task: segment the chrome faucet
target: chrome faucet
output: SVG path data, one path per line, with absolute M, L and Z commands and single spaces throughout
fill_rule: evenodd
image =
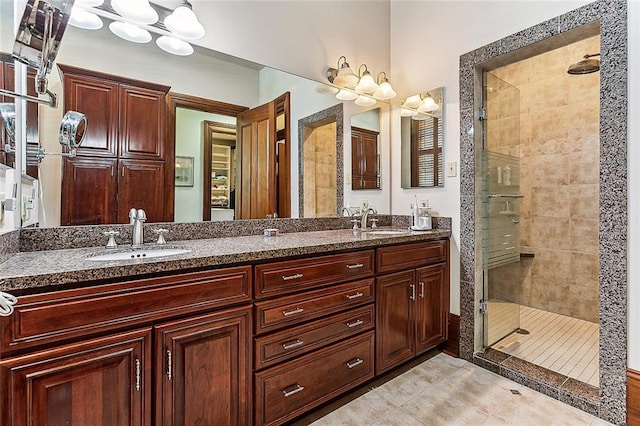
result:
M 143 209 L 139 209 L 131 208 L 129 214 L 130 222 L 133 226 L 132 237 L 132 246 L 138 246 L 144 244 L 144 239 L 143 224 L 147 219 L 145 211 Z
M 373 208 L 369 207 L 362 212 L 361 221 L 361 226 L 362 230 L 366 230 L 368 226 L 368 218 L 369 214 L 377 215 L 377 211 Z

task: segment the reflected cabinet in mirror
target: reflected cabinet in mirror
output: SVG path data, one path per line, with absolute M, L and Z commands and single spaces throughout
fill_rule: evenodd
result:
M 444 187 L 443 149 L 444 145 L 443 117 L 444 95 L 443 87 L 407 98 L 402 105 L 401 110 L 401 182 L 402 188 L 427 187 Z
M 351 121 L 351 156 L 352 190 L 380 189 L 380 159 L 379 155 L 380 115 L 380 109 L 377 108 L 352 116 Z
M 331 177 L 319 176 L 315 181 L 303 180 L 305 145 L 302 141 L 306 118 L 316 116 L 338 105 L 343 107 L 330 86 L 197 46 L 193 55 L 179 58 L 165 53 L 155 47 L 126 42 L 115 37 L 106 28 L 91 32 L 69 26 L 57 57 L 57 72 L 50 74 L 49 87 L 60 95 L 63 109 L 41 109 L 40 142 L 47 151 L 61 151 L 53 135 L 57 135 L 62 110 L 71 109 L 85 113 L 88 121 L 87 136 L 75 158 L 46 157 L 38 170 L 43 192 L 41 226 L 128 223 L 128 210 L 133 207 L 146 209 L 149 222 L 166 221 L 187 222 L 274 217 L 314 217 L 337 216 L 353 188 L 343 177 L 351 171 L 343 160 L 351 147 L 342 143 L 343 122 L 351 123 L 351 116 L 363 111 L 349 103 L 334 126 L 335 142 L 331 149 Z M 188 185 L 175 184 L 178 157 L 189 157 Z M 323 203 L 313 211 L 305 211 L 305 202 L 312 199 L 307 192 Z M 390 197 L 376 199 L 378 211 L 390 211 Z M 382 104 L 378 119 L 388 120 L 389 105 Z M 383 138 L 378 137 L 378 147 L 388 143 L 388 128 Z M 101 55 L 86 55 L 97 48 Z

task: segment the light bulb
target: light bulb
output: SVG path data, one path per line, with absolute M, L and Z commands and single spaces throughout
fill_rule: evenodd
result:
M 109 29 L 116 35 L 121 38 L 131 42 L 140 43 L 146 43 L 151 41 L 152 37 L 150 33 L 146 30 L 129 23 L 114 21 L 109 25 Z
M 406 108 L 417 108 L 423 104 L 422 100 L 419 94 L 416 94 L 411 96 L 406 99 L 402 106 Z
M 348 90 L 342 89 L 336 94 L 336 98 L 340 100 L 350 101 L 353 100 L 357 99 L 359 95 L 353 92 Z
M 174 55 L 185 56 L 191 55 L 194 51 L 193 47 L 188 43 L 182 40 L 178 39 L 174 37 L 166 36 L 161 36 L 156 40 L 156 44 L 163 50 Z
M 438 109 L 440 107 L 435 102 L 431 96 L 427 96 L 424 100 L 424 103 L 418 109 L 419 112 L 428 112 L 426 113 L 432 112 Z
M 90 30 L 95 30 L 99 29 L 103 27 L 103 22 L 98 15 L 77 7 L 73 7 L 68 21 L 70 25 L 80 28 Z
M 364 96 L 360 95 L 355 101 L 355 105 L 356 104 L 360 106 L 370 106 L 376 104 L 376 100 L 368 96 Z
M 378 85 L 368 71 L 365 71 L 359 81 L 354 90 L 359 94 L 372 93 L 378 89 Z
M 137 24 L 153 24 L 157 22 L 159 18 L 157 12 L 150 4 L 148 0 L 111 0 L 111 6 L 118 14 L 130 21 Z
M 352 89 L 357 85 L 359 81 L 359 77 L 354 73 L 347 62 L 345 57 L 345 60 L 342 64 L 333 82 L 336 86 L 349 88 Z
M 378 89 L 373 93 L 374 98 L 381 100 L 388 100 L 392 99 L 397 95 L 388 81 L 385 79 L 380 85 Z
M 188 2 L 186 2 L 178 7 L 168 16 L 164 20 L 165 26 L 173 33 L 180 37 L 192 40 L 202 38 L 205 34 L 205 30 L 201 23 L 198 20 L 194 12 L 192 11 L 191 6 Z

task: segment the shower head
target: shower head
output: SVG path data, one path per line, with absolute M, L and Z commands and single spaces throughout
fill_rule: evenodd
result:
M 589 59 L 595 56 L 601 56 L 597 53 L 595 54 L 587 54 L 583 57 L 584 59 L 569 66 L 568 70 L 568 74 L 577 75 L 587 74 L 595 72 L 600 69 L 600 61 L 596 59 Z

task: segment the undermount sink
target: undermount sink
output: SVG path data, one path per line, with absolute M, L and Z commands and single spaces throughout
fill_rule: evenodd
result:
M 172 256 L 187 253 L 192 251 L 188 249 L 168 247 L 147 247 L 143 248 L 132 248 L 125 250 L 116 251 L 87 257 L 87 260 L 96 261 L 116 261 L 121 260 L 142 259 L 162 257 Z
M 377 230 L 371 230 L 367 232 L 368 234 L 373 235 L 399 235 L 410 234 L 411 232 L 410 230 L 398 229 L 381 229 Z

